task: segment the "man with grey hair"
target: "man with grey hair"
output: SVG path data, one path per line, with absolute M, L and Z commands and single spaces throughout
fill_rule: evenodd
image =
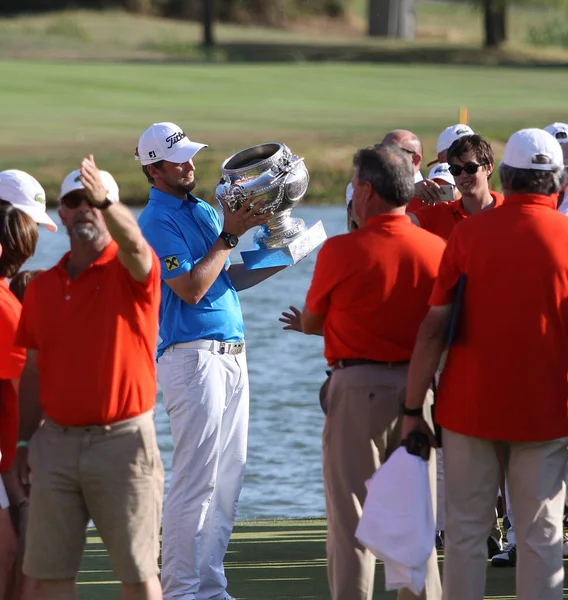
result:
M 423 396 L 437 368 L 450 331 L 452 341 L 439 384 L 435 418 L 443 430 L 447 514 L 445 534 L 444 599 L 483 600 L 487 565 L 486 542 L 492 525 L 500 471 L 498 453 L 504 454 L 511 504 L 514 514 L 518 558 L 517 589 L 518 600 L 559 600 L 563 597 L 562 522 L 565 494 L 564 475 L 568 457 L 568 391 L 566 383 L 568 367 L 568 220 L 556 210 L 557 194 L 563 185 L 564 173 L 562 150 L 554 137 L 541 129 L 524 129 L 510 137 L 499 169 L 505 198 L 502 207 L 476 215 L 460 224 L 450 237 L 430 300 L 430 309 L 419 332 L 410 368 L 406 407 L 410 412 L 423 406 Z M 430 428 L 420 416 L 404 416 L 403 436 L 416 430 L 431 435 Z
M 353 216 L 359 228 L 327 240 L 320 251 L 301 319 L 302 331 L 307 334 L 323 334 L 327 362 L 333 370 L 326 398 L 328 408 L 323 435 L 323 466 L 328 524 L 327 552 L 329 584 L 333 600 L 370 600 L 373 594 L 375 557 L 356 540 L 355 533 L 366 496 L 366 482 L 401 443 L 401 423 L 409 361 L 419 325 L 428 310 L 427 303 L 445 245 L 440 238 L 412 225 L 404 209 L 414 193 L 413 169 L 408 154 L 392 144 L 358 150 L 354 158 L 353 191 Z M 419 598 L 440 600 L 441 590 L 436 553 L 434 548 L 428 563 L 425 592 Z M 424 418 L 429 419 L 432 392 L 425 389 Z M 405 588 L 399 592 L 398 598 L 408 600 L 417 597 Z M 435 485 L 435 460 L 431 459 L 429 465 L 431 486 Z

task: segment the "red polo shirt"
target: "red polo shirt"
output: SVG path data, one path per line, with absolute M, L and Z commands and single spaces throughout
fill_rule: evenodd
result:
M 14 346 L 15 336 L 22 308 L 20 303 L 10 290 L 6 279 L 0 277 L 0 449 L 2 456 L 0 463 L 0 472 L 5 472 L 9 470 L 15 456 L 19 424 L 18 413 L 18 400 L 16 391 L 11 381 L 20 377 L 24 365 L 26 353 L 25 349 Z
M 365 226 L 350 233 L 327 240 L 319 252 L 311 285 L 306 300 L 307 309 L 314 314 L 325 315 L 324 330 L 325 357 L 330 365 L 340 359 L 359 358 L 381 361 L 409 361 L 415 342 L 418 328 L 428 309 L 428 300 L 445 245 L 441 239 L 413 225 L 407 215 L 381 215 L 369 219 Z
M 60 425 L 75 426 L 112 423 L 134 417 L 151 410 L 155 403 L 156 385 L 154 357 L 158 332 L 158 314 L 160 298 L 160 268 L 155 255 L 151 271 L 144 283 L 137 283 L 119 261 L 116 242 L 111 242 L 92 265 L 71 281 L 66 269 L 69 253 L 65 255 L 58 265 L 34 278 L 27 289 L 17 339 L 18 345 L 38 350 L 41 404 L 46 415 Z
M 406 212 L 408 213 L 410 212 L 414 212 L 423 207 L 428 206 L 428 205 L 425 201 L 418 197 L 415 197 L 411 199 L 406 208 Z
M 456 225 L 470 216 L 465 211 L 461 199 L 447 203 L 441 202 L 426 206 L 415 211 L 414 213 L 422 228 L 447 240 Z M 495 191 L 489 191 L 494 201 L 493 209 L 503 204 L 503 196 Z
M 568 436 L 568 219 L 556 210 L 556 197 L 528 195 L 507 196 L 501 208 L 470 217 L 456 228 L 450 237 L 430 302 L 433 307 L 453 302 L 455 285 L 461 274 L 466 274 L 466 280 L 457 333 L 440 380 L 436 412 L 437 422 L 446 428 L 465 435 L 490 439 L 516 441 L 538 441 Z

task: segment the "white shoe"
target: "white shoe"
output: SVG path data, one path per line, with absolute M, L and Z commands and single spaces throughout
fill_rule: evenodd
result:
M 517 553 L 516 544 L 506 544 L 504 548 L 502 553 L 494 555 L 491 560 L 491 565 L 494 567 L 515 567 L 517 562 Z

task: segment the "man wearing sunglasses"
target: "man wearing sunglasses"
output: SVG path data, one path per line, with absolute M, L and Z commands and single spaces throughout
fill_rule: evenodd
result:
M 411 220 L 417 225 L 447 240 L 456 225 L 470 216 L 485 211 L 502 204 L 503 200 L 502 195 L 489 189 L 489 183 L 494 167 L 494 158 L 493 151 L 489 143 L 478 134 L 459 137 L 447 151 L 447 157 L 450 174 L 454 177 L 456 186 L 462 196 L 459 200 L 448 203 L 439 203 L 419 209 L 410 215 Z
M 447 518 L 445 536 L 444 597 L 450 599 L 483 600 L 487 566 L 486 541 L 493 519 L 500 472 L 499 454 L 504 453 L 511 504 L 514 510 L 518 561 L 516 584 L 518 600 L 562 600 L 564 584 L 562 556 L 563 537 L 564 475 L 568 457 L 568 421 L 566 380 L 568 369 L 568 220 L 556 210 L 557 195 L 565 180 L 562 149 L 555 138 L 541 129 L 525 129 L 514 134 L 507 143 L 499 170 L 505 197 L 500 210 L 490 210 L 464 222 L 451 235 L 430 300 L 430 310 L 421 326 L 411 361 L 406 405 L 409 410 L 419 408 L 444 350 L 447 330 L 455 314 L 454 303 L 461 303 L 458 326 L 439 384 L 436 418 L 443 431 Z M 432 435 L 421 417 L 404 417 L 403 435 L 416 430 Z M 462 291 L 461 302 L 457 297 L 458 286 Z
M 156 391 L 154 357 L 158 328 L 160 265 L 129 210 L 118 202 L 118 187 L 110 174 L 98 170 L 91 155 L 62 182 L 59 215 L 70 237 L 71 249 L 56 266 L 32 279 L 26 291 L 16 343 L 28 351 L 20 386 L 20 440 L 18 444 L 17 471 L 22 484 L 30 484 L 29 468 L 33 474 L 24 565 L 25 574 L 38 580 L 37 600 L 76 598 L 75 577 L 80 565 L 88 522 L 91 517 L 108 549 L 113 570 L 122 583 L 122 598 L 130 600 L 161 600 L 162 596 L 158 575 L 159 531 L 164 475 L 155 433 L 153 414 Z

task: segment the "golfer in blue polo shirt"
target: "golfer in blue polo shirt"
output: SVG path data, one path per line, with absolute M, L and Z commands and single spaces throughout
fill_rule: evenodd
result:
M 243 483 L 247 449 L 249 409 L 249 391 L 242 312 L 236 291 L 253 286 L 282 268 L 246 271 L 241 263 L 231 265 L 229 255 L 243 233 L 269 220 L 270 215 L 259 215 L 260 202 L 251 209 L 252 198 L 234 213 L 225 209 L 223 225 L 214 208 L 191 194 L 195 185 L 193 156 L 206 145 L 190 141 L 182 129 L 173 123 L 158 123 L 151 126 L 141 135 L 136 154 L 151 185 L 149 202 L 139 219 L 142 231 L 160 259 L 162 270 L 160 321 L 160 343 L 158 348 L 157 371 L 163 394 L 164 407 L 169 415 L 174 446 L 171 483 L 164 510 L 162 558 L 162 584 L 165 600 L 233 600 L 228 593 L 223 561 L 235 519 L 238 500 Z

